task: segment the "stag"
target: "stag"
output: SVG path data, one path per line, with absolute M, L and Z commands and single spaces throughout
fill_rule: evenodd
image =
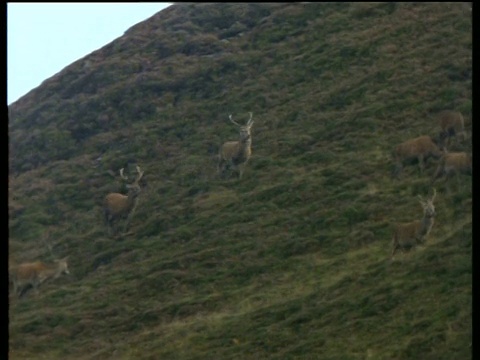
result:
M 136 166 L 137 176 L 132 184 L 127 184 L 128 194 L 124 195 L 119 193 L 111 193 L 106 196 L 104 200 L 104 214 L 109 234 L 116 233 L 113 224 L 122 218 L 126 218 L 123 232 L 127 231 L 130 222 L 138 203 L 138 196 L 141 190 L 139 183 L 144 173 L 139 166 Z M 123 167 L 120 171 L 120 177 L 124 180 L 129 180 L 123 173 Z
M 228 116 L 231 122 L 239 127 L 240 140 L 236 141 L 230 141 L 226 142 L 221 146 L 219 154 L 218 173 L 222 176 L 227 168 L 233 168 L 238 174 L 238 178 L 241 179 L 247 163 L 251 155 L 251 145 L 252 141 L 251 136 L 251 128 L 254 123 L 252 119 L 253 113 L 249 112 L 250 117 L 246 124 L 247 125 L 240 125 L 232 119 L 232 115 Z
M 394 172 L 394 176 L 398 177 L 402 170 L 404 163 L 417 159 L 418 161 L 421 173 L 423 173 L 425 167 L 424 162 L 431 157 L 439 159 L 442 156 L 445 150 L 442 146 L 437 145 L 433 139 L 429 136 L 424 135 L 416 138 L 405 141 L 397 146 L 394 151 L 395 167 Z
M 420 220 L 416 220 L 411 222 L 396 224 L 393 236 L 393 247 L 391 255 L 392 260 L 396 251 L 399 249 L 406 251 L 416 246 L 425 242 L 434 224 L 435 208 L 433 203 L 436 196 L 436 190 L 433 188 L 433 195 L 431 199 L 423 200 L 421 196 L 418 196 L 420 203 L 423 208 L 423 218 Z

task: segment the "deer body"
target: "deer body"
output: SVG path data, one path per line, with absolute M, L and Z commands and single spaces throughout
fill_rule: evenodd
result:
M 472 175 L 472 159 L 470 155 L 464 152 L 453 152 L 451 153 L 446 153 L 441 159 L 433 177 L 431 182 L 432 184 L 439 178 L 444 177 L 446 182 L 450 176 L 456 175 L 457 179 L 457 183 L 459 181 L 458 176 L 461 174 Z
M 420 202 L 423 208 L 424 213 L 422 219 L 413 221 L 412 222 L 396 224 L 392 240 L 393 246 L 391 257 L 393 258 L 395 252 L 399 249 L 404 250 L 408 250 L 416 246 L 425 242 L 434 224 L 435 210 L 433 202 L 437 192 L 434 189 L 434 193 L 431 199 L 424 201 L 420 198 Z
M 450 139 L 453 137 L 458 140 L 458 136 L 462 136 L 462 140 L 466 140 L 466 133 L 464 127 L 464 119 L 461 113 L 456 111 L 445 110 L 438 114 L 438 119 L 441 129 L 440 133 L 440 137 L 442 140 L 447 139 L 447 144 L 450 145 Z
M 424 163 L 429 157 L 440 158 L 444 153 L 437 145 L 430 136 L 422 136 L 408 140 L 398 145 L 394 150 L 395 168 L 394 174 L 398 176 L 402 169 L 404 163 L 415 159 L 418 160 L 420 170 L 423 174 L 424 168 Z
M 124 195 L 119 193 L 110 193 L 105 197 L 103 206 L 105 219 L 108 228 L 109 234 L 113 231 L 114 223 L 123 218 L 126 218 L 124 229 L 124 233 L 127 229 L 130 221 L 138 202 L 138 196 L 140 193 L 140 187 L 139 182 L 143 175 L 143 171 L 137 166 L 138 175 L 133 184 L 126 186 L 129 190 L 128 195 Z M 120 174 L 122 179 L 127 179 L 123 174 L 123 169 L 121 169 Z
M 39 285 L 49 279 L 55 279 L 64 274 L 69 274 L 67 258 L 59 260 L 56 260 L 54 264 L 48 264 L 39 261 L 30 263 L 23 263 L 10 269 L 10 277 L 13 283 L 14 290 L 14 294 L 20 297 L 28 285 L 31 285 L 37 293 Z
M 240 139 L 237 141 L 227 141 L 220 147 L 218 169 L 220 175 L 223 175 L 227 167 L 231 167 L 237 171 L 239 175 L 239 179 L 242 177 L 245 167 L 252 153 L 251 148 L 252 141 L 251 136 L 251 128 L 253 124 L 252 117 L 252 113 L 250 113 L 250 118 L 246 125 L 242 126 L 232 120 L 232 115 L 229 117 L 232 123 L 233 123 L 240 127 Z

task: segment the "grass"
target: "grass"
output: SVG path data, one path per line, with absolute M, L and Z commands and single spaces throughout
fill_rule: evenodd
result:
M 400 179 L 391 179 L 391 150 L 397 143 L 423 134 L 436 135 L 435 113 L 444 109 L 459 109 L 465 117 L 467 132 L 471 134 L 471 70 L 472 50 L 471 17 L 465 4 L 349 3 L 303 4 L 210 4 L 174 5 L 128 31 L 123 37 L 87 56 L 93 64 L 87 69 L 82 58 L 10 106 L 9 221 L 9 260 L 15 263 L 69 256 L 70 275 L 41 285 L 39 295 L 29 292 L 21 299 L 9 298 L 9 357 L 13 359 L 203 359 L 207 358 L 230 359 L 471 359 L 472 327 L 472 250 L 471 176 L 437 183 L 436 220 L 428 244 L 390 260 L 392 223 L 421 218 L 422 210 L 416 195 L 431 195 L 430 179 L 437 163 L 429 161 L 424 174 L 420 174 L 417 165 L 406 166 Z M 143 189 L 128 235 L 109 238 L 102 220 L 101 202 L 106 193 L 122 189 L 118 169 L 134 170 L 137 163 L 145 170 Z M 243 120 L 253 111 L 252 156 L 241 181 L 217 178 L 216 157 L 220 143 L 238 136 L 227 115 Z M 471 136 L 465 141 L 452 150 L 471 151 Z

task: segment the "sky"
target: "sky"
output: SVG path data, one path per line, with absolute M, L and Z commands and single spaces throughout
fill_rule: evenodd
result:
M 172 4 L 170 3 L 139 3 L 7 3 L 7 104 L 9 105 L 75 61 L 101 48 L 122 35 L 132 26 L 150 17 Z

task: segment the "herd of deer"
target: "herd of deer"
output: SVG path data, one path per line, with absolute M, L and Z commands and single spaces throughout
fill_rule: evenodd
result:
M 424 169 L 424 162 L 430 157 L 440 159 L 438 165 L 430 182 L 431 186 L 438 179 L 443 177 L 446 182 L 451 175 L 456 175 L 457 181 L 460 174 L 471 174 L 472 170 L 472 160 L 471 155 L 465 152 L 448 152 L 445 146 L 450 146 L 452 137 L 458 142 L 461 136 L 462 140 L 467 139 L 464 127 L 464 118 L 460 112 L 445 110 L 438 114 L 438 118 L 441 130 L 438 137 L 433 139 L 429 136 L 421 136 L 404 142 L 398 145 L 394 150 L 395 167 L 394 171 L 394 175 L 398 176 L 404 163 L 413 159 L 418 160 L 420 171 L 423 175 Z M 433 195 L 431 199 L 425 200 L 419 197 L 423 210 L 423 219 L 406 223 L 396 224 L 393 236 L 393 247 L 391 255 L 392 260 L 395 253 L 398 249 L 407 250 L 425 242 L 433 226 L 435 214 L 434 200 L 436 195 L 436 190 L 433 188 Z
M 67 258 L 60 260 L 55 260 L 54 264 L 49 264 L 39 261 L 31 263 L 24 263 L 17 265 L 9 264 L 9 278 L 13 285 L 13 295 L 20 297 L 31 287 L 37 292 L 40 285 L 48 279 L 55 279 L 64 274 L 69 274 Z M 104 198 L 103 207 L 104 217 L 107 229 L 109 235 L 114 235 L 118 233 L 118 224 L 120 220 L 125 219 L 123 229 L 123 233 L 127 232 L 130 221 L 134 214 L 138 201 L 138 197 L 141 191 L 140 181 L 144 173 L 139 166 L 136 166 L 137 175 L 133 183 L 127 184 L 128 194 L 126 195 L 119 193 L 110 193 Z M 219 153 L 218 171 L 221 178 L 228 169 L 237 173 L 239 180 L 242 176 L 246 165 L 251 155 L 251 128 L 253 124 L 252 118 L 253 114 L 249 112 L 250 117 L 245 125 L 240 125 L 232 119 L 232 115 L 229 116 L 230 121 L 239 127 L 240 137 L 239 141 L 229 141 L 224 143 L 221 147 Z M 123 167 L 120 171 L 120 178 L 125 181 L 128 181 L 128 177 L 124 173 Z
M 422 136 L 405 142 L 397 146 L 394 151 L 395 167 L 394 173 L 397 177 L 402 170 L 403 164 L 413 158 L 418 160 L 421 173 L 424 169 L 424 162 L 429 157 L 441 158 L 431 183 L 443 176 L 449 178 L 450 175 L 471 172 L 471 156 L 464 152 L 447 153 L 445 145 L 450 143 L 450 138 L 460 136 L 465 139 L 464 121 L 460 112 L 446 111 L 440 114 L 441 132 L 435 142 L 430 136 Z M 239 140 L 225 142 L 220 148 L 218 156 L 218 175 L 223 178 L 228 169 L 238 174 L 238 180 L 242 177 L 245 167 L 251 155 L 251 128 L 253 124 L 252 115 L 250 111 L 250 117 L 245 125 L 240 125 L 229 116 L 230 121 L 239 127 Z M 105 197 L 103 207 L 105 221 L 109 235 L 117 233 L 115 225 L 121 219 L 126 218 L 124 225 L 123 232 L 127 232 L 128 226 L 137 206 L 138 198 L 141 188 L 139 183 L 145 173 L 137 166 L 137 175 L 133 183 L 127 185 L 128 194 L 110 193 Z M 48 279 L 58 277 L 63 274 L 69 274 L 66 257 L 53 264 L 46 264 L 42 262 L 24 263 L 13 267 L 9 269 L 10 278 L 13 283 L 14 294 L 20 297 L 28 287 L 32 286 L 36 292 L 39 285 Z M 398 249 L 407 250 L 425 241 L 433 226 L 435 213 L 434 201 L 436 192 L 434 188 L 432 199 L 424 200 L 419 197 L 424 212 L 423 218 L 409 223 L 397 224 L 394 231 L 392 257 Z M 129 180 L 123 173 L 123 167 L 120 172 L 121 180 Z

